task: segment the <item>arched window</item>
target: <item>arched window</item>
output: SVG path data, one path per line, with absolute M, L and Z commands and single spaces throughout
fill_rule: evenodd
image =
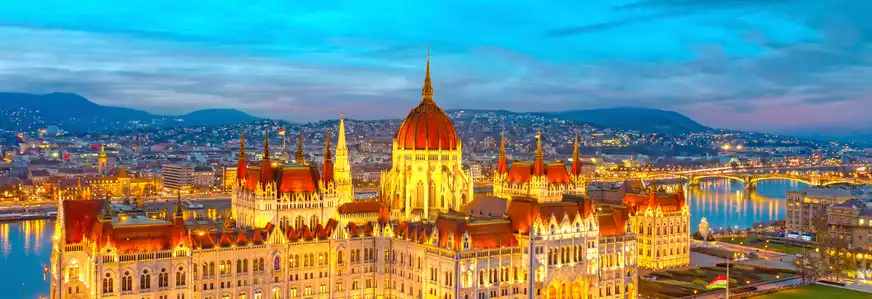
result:
M 265 265 L 264 258 L 260 257 L 258 261 L 259 265 L 258 267 L 259 271 L 264 271 L 265 269 Z
M 310 227 L 314 229 L 320 222 L 318 217 L 313 215 L 310 219 Z
M 165 268 L 161 268 L 160 272 L 158 275 L 158 282 L 159 288 L 163 288 L 168 287 L 169 278 L 169 274 Z
M 242 269 L 243 269 L 242 264 L 242 260 L 240 259 L 238 259 L 236 263 L 236 267 L 237 273 L 241 273 Z
M 242 272 L 248 272 L 248 259 L 243 259 L 243 268 Z
M 209 265 L 209 276 L 214 276 L 215 274 L 215 264 L 214 262 L 210 262 Z
M 271 299 L 280 299 L 280 289 L 278 287 L 274 287 L 276 288 L 273 288 L 273 298 Z
M 304 225 L 305 220 L 304 220 L 303 216 L 297 216 L 295 219 L 295 229 L 300 230 Z
M 150 289 L 150 273 L 148 269 L 144 269 L 142 273 L 140 279 L 140 284 L 139 288 L 142 289 Z
M 110 273 L 106 273 L 104 280 L 103 278 L 102 293 L 104 294 L 108 294 L 113 293 L 114 286 L 114 282 L 112 277 Z
M 260 291 L 256 291 L 254 294 L 253 299 L 262 299 L 262 292 Z
M 356 280 L 355 279 L 352 283 L 352 290 L 358 290 L 359 288 L 359 282 Z
M 130 272 L 129 271 L 125 271 L 123 276 L 122 279 L 122 292 L 125 292 L 132 291 L 132 276 Z
M 238 299 L 245 299 L 247 298 L 246 293 L 242 292 L 238 294 Z
M 180 266 L 177 270 L 176 275 L 176 286 L 185 286 L 185 275 L 184 268 Z
M 279 255 L 274 258 L 274 270 L 278 271 L 279 270 L 281 269 L 281 263 Z
M 79 272 L 80 268 L 78 264 L 77 260 L 74 259 L 70 261 L 70 265 L 68 269 L 68 276 L 70 280 L 78 280 L 79 278 Z
M 337 264 L 342 264 L 343 262 L 344 251 L 343 250 L 339 250 L 337 256 Z

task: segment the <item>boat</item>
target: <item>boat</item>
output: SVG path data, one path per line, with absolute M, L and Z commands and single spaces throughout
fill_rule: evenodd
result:
M 14 221 L 21 220 L 22 218 L 22 214 L 18 213 L 9 213 L 5 214 L 0 214 L 0 221 Z
M 41 219 L 46 217 L 47 216 L 43 213 L 39 212 L 27 212 L 23 214 L 22 214 L 20 218 L 22 220 Z

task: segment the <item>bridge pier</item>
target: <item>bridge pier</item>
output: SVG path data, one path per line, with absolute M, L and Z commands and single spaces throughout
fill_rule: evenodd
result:
M 749 191 L 749 192 L 745 192 L 749 194 L 750 194 L 750 192 L 756 189 L 756 184 L 752 179 L 750 175 L 745 175 L 743 180 L 744 182 L 744 187 L 745 191 Z

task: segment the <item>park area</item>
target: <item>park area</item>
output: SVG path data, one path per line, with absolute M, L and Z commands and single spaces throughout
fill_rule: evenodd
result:
M 656 279 L 639 279 L 640 293 L 653 298 L 672 298 L 696 295 L 712 291 L 707 289 L 706 285 L 717 276 L 726 274 L 726 263 L 710 267 L 705 267 L 683 270 L 669 270 L 654 272 L 649 275 Z M 743 292 L 739 287 L 796 276 L 795 271 L 746 265 L 730 265 L 730 283 L 731 291 L 737 294 Z
M 750 297 L 753 299 L 827 299 L 831 298 L 860 299 L 872 299 L 872 294 L 843 289 L 839 288 L 819 285 L 810 285 L 802 287 L 758 296 Z
M 772 240 L 754 236 L 743 236 L 741 237 L 728 237 L 716 238 L 717 241 L 734 244 L 746 246 L 777 252 L 789 254 L 798 254 L 808 250 L 804 247 L 786 244 L 777 240 Z

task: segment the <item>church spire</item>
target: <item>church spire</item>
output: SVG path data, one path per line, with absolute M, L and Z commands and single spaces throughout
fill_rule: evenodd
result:
M 340 114 L 340 118 L 335 155 L 335 162 L 333 165 L 333 174 L 336 188 L 340 195 L 340 203 L 349 202 L 353 200 L 354 194 L 351 176 L 348 148 L 346 142 L 346 135 L 344 119 L 344 114 Z
M 500 146 L 497 170 L 498 173 L 507 173 L 508 171 L 506 154 L 505 145 L 505 140 L 504 133 L 501 133 L 500 138 Z
M 108 174 L 108 165 L 107 156 L 105 152 L 105 145 L 101 143 L 100 148 L 100 152 L 98 156 L 98 162 L 97 169 L 99 174 L 104 176 Z
M 303 135 L 302 128 L 299 132 L 297 142 L 297 150 L 295 160 L 296 163 L 301 164 L 301 165 L 305 163 L 304 159 L 303 146 L 303 138 L 302 133 Z
M 541 131 L 537 131 L 536 135 L 537 141 L 537 147 L 535 157 L 533 173 L 535 175 L 544 175 L 545 171 L 543 155 L 542 148 L 542 140 Z
M 426 77 L 425 75 L 424 85 L 422 89 L 422 101 L 427 102 L 433 102 L 434 88 L 433 90 L 430 74 L 430 50 L 428 45 L 427 63 L 426 66 Z

